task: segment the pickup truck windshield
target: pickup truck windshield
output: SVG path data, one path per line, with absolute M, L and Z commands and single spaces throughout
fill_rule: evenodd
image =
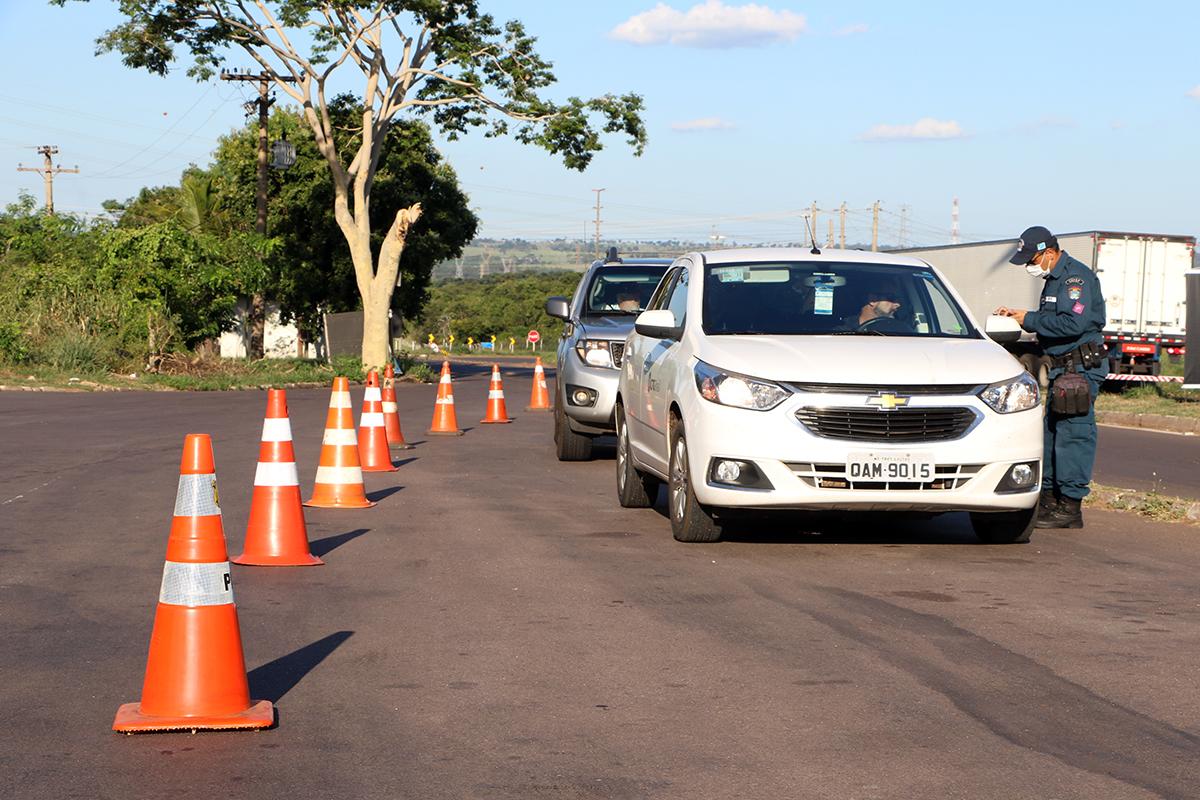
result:
M 971 326 L 963 312 L 932 270 L 902 265 L 841 263 L 782 262 L 770 263 L 714 264 L 707 267 L 703 292 L 703 331 L 709 335 L 874 335 L 922 337 L 978 338 L 982 335 Z
M 605 315 L 637 314 L 642 311 L 666 270 L 668 265 L 658 266 L 651 265 L 603 267 L 597 270 L 588 289 L 583 309 L 583 314 L 594 316 Z

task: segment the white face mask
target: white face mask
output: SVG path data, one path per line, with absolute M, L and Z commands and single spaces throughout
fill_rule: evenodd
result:
M 1031 263 L 1024 266 L 1030 276 L 1039 278 L 1044 277 L 1044 272 L 1041 267 L 1036 264 Z

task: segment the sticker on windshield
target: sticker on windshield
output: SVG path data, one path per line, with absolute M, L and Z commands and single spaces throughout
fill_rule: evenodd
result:
M 748 269 L 741 267 L 723 267 L 716 270 L 718 280 L 723 283 L 736 282 L 745 282 L 748 273 Z
M 815 288 L 814 305 L 814 314 L 819 315 L 833 315 L 834 288 L 827 286 L 819 286 Z

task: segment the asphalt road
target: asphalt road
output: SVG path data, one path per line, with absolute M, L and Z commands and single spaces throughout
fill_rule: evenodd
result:
M 1148 430 L 1105 426 L 1100 426 L 1097 457 L 1093 478 L 1099 483 L 1119 487 L 1157 491 L 1162 494 L 1196 499 L 1200 499 L 1200 437 Z
M 264 402 L 263 393 L 0 394 L 0 675 L 0 796 L 20 798 L 855 798 L 1089 798 L 1193 798 L 1200 794 L 1200 707 L 1195 659 L 1200 647 L 1197 529 L 1093 511 L 1083 531 L 1039 532 L 1028 546 L 979 546 L 959 516 L 924 523 L 865 518 L 781 517 L 722 544 L 686 546 L 673 542 L 661 510 L 620 510 L 614 499 L 612 460 L 560 465 L 552 456 L 548 416 L 523 413 L 530 380 L 505 376 L 512 425 L 480 426 L 487 386 L 483 374 L 455 382 L 462 439 L 424 437 L 433 409 L 434 387 L 402 386 L 399 403 L 409 450 L 398 473 L 366 476 L 373 510 L 308 510 L 311 544 L 327 565 L 313 568 L 233 568 L 252 696 L 276 702 L 279 725 L 270 731 L 122 736 L 109 731 L 118 704 L 138 699 L 174 499 L 181 442 L 188 431 L 213 433 L 226 532 L 232 555 L 241 551 Z M 328 393 L 289 392 L 302 484 L 311 489 Z

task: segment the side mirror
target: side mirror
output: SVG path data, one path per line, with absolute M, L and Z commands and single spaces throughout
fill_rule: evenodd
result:
M 1017 342 L 1022 336 L 1023 331 L 1019 324 L 1011 317 L 996 315 L 990 315 L 985 322 L 985 333 L 994 341 L 1000 344 L 1009 344 Z
M 569 302 L 567 298 L 560 296 L 552 296 L 545 301 L 544 310 L 549 316 L 564 320 L 569 320 L 570 315 Z
M 677 325 L 672 311 L 665 309 L 660 309 L 642 312 L 635 321 L 635 329 L 638 334 L 652 338 L 678 340 L 682 337 L 682 327 Z

